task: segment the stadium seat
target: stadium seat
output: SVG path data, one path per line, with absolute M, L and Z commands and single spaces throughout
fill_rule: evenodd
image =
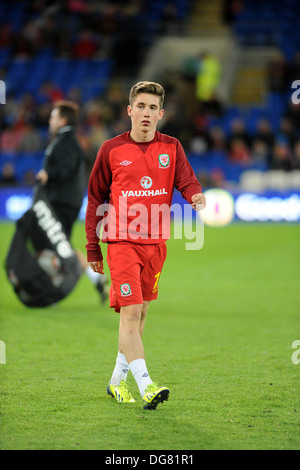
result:
M 266 189 L 265 174 L 266 173 L 258 170 L 246 170 L 241 174 L 240 181 L 240 188 L 245 191 L 255 191 L 260 192 Z
M 290 189 L 290 173 L 283 170 L 269 170 L 269 171 L 265 173 L 265 182 L 267 189 L 269 189 L 283 191 Z
M 295 189 L 300 190 L 300 170 L 294 170 L 292 172 L 291 171 L 289 176 L 290 182 L 290 187 L 291 189 Z
M 226 180 L 237 184 L 239 183 L 240 177 L 243 171 L 243 166 L 237 163 L 227 163 L 227 165 L 223 168 Z
M 2 47 L 0 51 L 0 67 L 6 67 L 10 59 L 11 53 L 12 53 L 10 48 L 8 47 Z

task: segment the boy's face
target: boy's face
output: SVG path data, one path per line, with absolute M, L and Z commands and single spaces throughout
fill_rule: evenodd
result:
M 164 110 L 160 108 L 159 97 L 155 95 L 146 93 L 139 93 L 132 104 L 132 106 L 128 105 L 128 114 L 132 121 L 132 129 L 139 132 L 147 132 L 155 131 L 158 122 L 163 116 Z

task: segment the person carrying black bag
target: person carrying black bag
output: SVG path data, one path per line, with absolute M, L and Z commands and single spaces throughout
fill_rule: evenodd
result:
M 78 120 L 79 108 L 75 102 L 69 101 L 58 101 L 54 105 L 50 115 L 49 124 L 49 130 L 53 138 L 46 150 L 42 169 L 37 173 L 36 178 L 44 187 L 46 194 L 66 233 L 69 238 L 71 237 L 72 228 L 78 216 L 82 203 L 86 186 L 85 163 L 85 157 L 76 138 L 74 130 Z M 80 262 L 82 268 L 96 288 L 100 295 L 103 302 L 108 295 L 107 280 L 105 276 L 98 273 L 94 273 L 81 252 L 75 251 Z
M 79 260 L 58 217 L 46 196 L 44 187 L 39 183 L 35 183 L 31 208 L 24 213 L 21 218 L 17 220 L 16 227 L 5 261 L 5 267 L 8 279 L 20 301 L 29 308 L 35 307 L 39 308 L 53 305 L 65 298 L 73 290 L 81 276 L 82 270 Z

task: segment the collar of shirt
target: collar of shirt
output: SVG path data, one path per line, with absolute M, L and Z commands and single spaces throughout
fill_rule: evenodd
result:
M 45 155 L 48 156 L 52 151 L 58 140 L 58 136 L 59 136 L 67 132 L 69 132 L 73 130 L 73 127 L 69 125 L 68 125 L 61 127 L 56 133 L 56 134 L 51 142 L 50 142 L 45 151 Z
M 58 135 L 62 134 L 66 132 L 68 132 L 74 129 L 73 128 L 73 127 L 69 125 L 65 125 L 67 126 L 64 126 L 59 129 L 58 128 L 57 135 Z

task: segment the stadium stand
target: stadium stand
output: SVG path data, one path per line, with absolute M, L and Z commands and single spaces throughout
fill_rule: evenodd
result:
M 103 2 L 75 1 L 52 2 L 46 0 L 29 2 L 3 0 L 0 4 L 0 78 L 6 84 L 6 105 L 1 105 L 0 171 L 3 175 L 1 183 L 31 184 L 35 174 L 42 164 L 43 151 L 48 142 L 47 122 L 52 103 L 59 98 L 75 99 L 81 106 L 81 122 L 77 133 L 92 166 L 97 148 L 106 139 L 126 130 L 129 123 L 124 111 L 127 101 L 128 83 L 133 83 L 147 51 L 158 37 L 170 34 L 185 35 L 196 2 L 192 0 L 154 0 L 148 3 L 141 0 Z M 227 1 L 223 22 L 227 22 L 241 48 L 249 46 L 254 47 L 277 46 L 279 53 L 269 64 L 265 72 L 267 91 L 263 101 L 246 105 L 220 103 L 215 96 L 200 105 L 197 116 L 183 116 L 181 105 L 173 101 L 177 126 L 168 120 L 161 131 L 176 133 L 182 122 L 181 135 L 191 164 L 207 186 L 241 185 L 246 188 L 252 186 L 262 187 L 260 175 L 270 170 L 279 170 L 286 175 L 276 180 L 282 189 L 288 185 L 299 188 L 299 179 L 292 175 L 300 168 L 300 110 L 291 100 L 291 82 L 300 77 L 300 37 L 296 22 L 300 4 L 295 0 L 283 2 L 241 0 L 236 2 Z M 275 185 L 274 178 L 264 179 L 263 187 Z

